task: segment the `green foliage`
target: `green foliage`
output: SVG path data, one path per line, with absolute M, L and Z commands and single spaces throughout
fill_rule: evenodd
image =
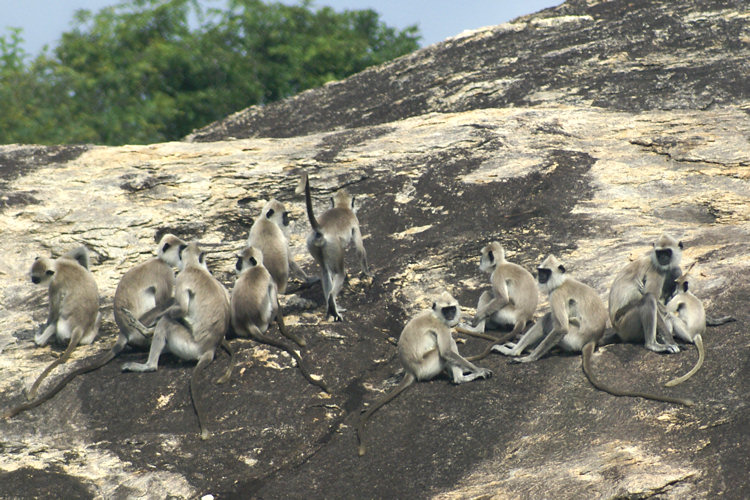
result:
M 45 52 L 26 64 L 28 55 L 23 52 L 20 29 L 11 29 L 9 35 L 0 37 L 0 143 L 18 142 L 46 144 L 65 143 L 96 143 L 103 144 L 146 143 L 175 140 L 204 125 L 250 105 L 268 103 L 346 76 L 417 49 L 419 36 L 416 26 L 399 31 L 384 25 L 373 10 L 335 12 L 331 8 L 314 9 L 308 0 L 294 6 L 250 0 L 228 0 L 226 8 L 202 10 L 196 0 L 132 0 L 94 13 L 83 9 L 76 13 L 74 28 L 65 34 L 51 55 Z

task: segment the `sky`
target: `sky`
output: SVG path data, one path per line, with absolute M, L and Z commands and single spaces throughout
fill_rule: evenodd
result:
M 561 0 L 352 0 L 313 0 L 313 7 L 329 6 L 337 10 L 356 10 L 370 8 L 378 12 L 382 21 L 389 26 L 400 29 L 417 23 L 422 35 L 421 45 L 425 46 L 438 42 L 467 30 L 503 23 L 523 15 L 561 4 Z M 117 0 L 0 0 L 0 34 L 6 35 L 8 27 L 22 28 L 23 49 L 33 57 L 37 55 L 46 44 L 52 49 L 63 32 L 71 30 L 74 12 L 79 9 L 87 9 L 95 12 L 104 7 L 122 3 Z M 208 7 L 221 7 L 226 3 L 222 0 L 200 0 L 200 5 Z M 296 0 L 283 0 L 288 4 L 298 4 Z

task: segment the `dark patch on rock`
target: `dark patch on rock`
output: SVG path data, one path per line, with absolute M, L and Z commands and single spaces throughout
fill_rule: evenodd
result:
M 81 481 L 66 474 L 61 467 L 54 465 L 49 465 L 46 469 L 42 470 L 27 468 L 21 468 L 11 472 L 0 472 L 0 498 L 15 499 L 58 498 L 62 497 L 74 499 L 95 499 L 95 494 Z M 1 445 L 2 454 L 12 454 L 13 450 Z

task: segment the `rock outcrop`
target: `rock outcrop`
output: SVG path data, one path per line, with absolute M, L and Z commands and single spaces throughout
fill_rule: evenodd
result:
M 309 273 L 318 272 L 303 243 L 308 226 L 302 199 L 293 193 L 300 171 L 309 172 L 319 212 L 332 191 L 345 185 L 355 196 L 374 279 L 359 279 L 352 259 L 350 279 L 338 301 L 347 310 L 344 324 L 324 322 L 320 287 L 282 297 L 288 326 L 308 339 L 303 356 L 334 390 L 330 397 L 305 382 L 287 355 L 253 342 L 233 341 L 239 361 L 230 384 L 213 385 L 228 360 L 219 355 L 201 380 L 213 438 L 201 442 L 187 387 L 192 366 L 165 355 L 157 373 L 120 373 L 121 362 L 146 356 L 132 351 L 100 370 L 80 377 L 45 405 L 0 423 L 0 497 L 48 496 L 122 498 L 132 497 L 395 498 L 610 498 L 747 498 L 750 438 L 748 324 L 750 213 L 750 13 L 743 2 L 608 1 L 573 1 L 503 25 L 465 33 L 392 62 L 276 104 L 245 110 L 196 132 L 183 142 L 121 147 L 8 145 L 0 147 L 0 222 L 4 246 L 0 262 L 0 409 L 24 401 L 24 390 L 63 347 L 35 347 L 34 326 L 46 319 L 47 292 L 30 284 L 27 272 L 35 255 L 59 254 L 82 242 L 92 250 L 92 269 L 102 295 L 103 324 L 99 341 L 80 348 L 52 380 L 87 357 L 109 349 L 117 333 L 112 318 L 112 295 L 122 273 L 153 254 L 154 237 L 168 231 L 207 243 L 209 267 L 229 288 L 235 257 L 266 198 L 284 201 L 296 221 L 291 241 L 297 262 Z M 699 403 L 689 408 L 631 398 L 616 398 L 591 388 L 581 371 L 580 356 L 552 353 L 536 363 L 515 366 L 499 355 L 479 363 L 494 370 L 494 378 L 454 387 L 446 378 L 418 384 L 375 415 L 369 426 L 369 453 L 358 458 L 354 430 L 360 410 L 397 382 L 400 369 L 394 343 L 409 316 L 430 304 L 432 295 L 450 289 L 469 315 L 488 279 L 477 269 L 479 249 L 490 240 L 502 241 L 510 259 L 532 270 L 546 254 L 555 253 L 574 276 L 594 287 L 605 301 L 614 273 L 666 230 L 684 241 L 684 263 L 695 263 L 691 285 L 712 316 L 733 315 L 738 321 L 707 331 L 705 365 L 690 381 L 669 390 L 661 384 L 690 368 L 698 356 L 691 345 L 672 355 L 658 355 L 638 345 L 615 344 L 598 349 L 593 368 L 608 383 L 691 397 Z M 459 349 L 466 355 L 482 350 L 483 340 L 460 339 Z

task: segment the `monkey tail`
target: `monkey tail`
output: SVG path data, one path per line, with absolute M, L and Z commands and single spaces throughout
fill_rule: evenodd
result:
M 233 370 L 234 364 L 234 352 L 225 337 L 220 344 L 222 348 L 226 351 L 230 358 L 228 366 L 224 374 L 218 379 L 216 381 L 217 384 L 222 384 L 227 382 L 230 378 Z
M 74 331 L 66 348 L 63 354 L 44 369 L 32 386 L 26 398 L 30 401 L 34 399 L 40 384 L 54 368 L 66 362 L 79 343 L 83 333 L 81 328 L 77 327 Z
M 583 371 L 592 385 L 596 388 L 615 396 L 630 397 L 637 397 L 687 406 L 691 406 L 694 404 L 692 400 L 674 397 L 655 395 L 643 392 L 635 391 L 625 391 L 611 388 L 597 379 L 593 373 L 591 367 L 591 359 L 596 343 L 592 341 L 584 345 L 582 351 L 582 361 Z
M 302 375 L 309 383 L 318 387 L 325 392 L 330 394 L 330 391 L 326 384 L 323 380 L 317 380 L 312 377 L 302 359 L 296 351 L 281 342 L 279 342 L 272 338 L 261 334 L 256 333 L 252 335 L 254 339 L 262 343 L 275 347 L 284 351 L 294 358 Z
M 416 381 L 416 379 L 412 373 L 406 373 L 406 374 L 398 386 L 379 400 L 372 404 L 360 418 L 356 431 L 357 432 L 358 446 L 358 455 L 363 456 L 366 452 L 366 447 L 364 441 L 364 432 L 365 426 L 370 417 L 380 408 L 395 398 Z
M 682 376 L 669 381 L 664 385 L 667 387 L 671 387 L 680 384 L 688 379 L 698 371 L 701 367 L 703 363 L 705 356 L 705 351 L 702 339 L 702 337 L 699 333 L 694 339 L 694 342 L 698 350 L 699 356 L 698 360 L 692 369 Z
M 205 424 L 205 416 L 201 405 L 198 398 L 197 387 L 197 381 L 198 375 L 202 369 L 210 363 L 213 358 L 213 352 L 208 351 L 200 357 L 193 371 L 190 381 L 190 392 L 194 410 L 197 416 L 201 433 L 201 439 L 206 440 L 211 436 Z
M 118 342 L 110 351 L 105 353 L 98 359 L 92 361 L 92 362 L 74 370 L 61 379 L 58 383 L 36 399 L 32 401 L 19 405 L 2 415 L 2 418 L 7 419 L 11 418 L 22 412 L 36 407 L 49 400 L 59 392 L 69 383 L 75 378 L 80 375 L 100 368 L 104 366 L 117 356 L 123 349 Z
M 312 228 L 316 233 L 320 231 L 320 227 L 318 222 L 314 214 L 313 209 L 311 197 L 311 192 L 310 188 L 309 179 L 305 173 L 305 179 L 304 177 L 305 184 L 305 192 L 306 206 L 308 218 Z
M 713 327 L 720 326 L 727 323 L 736 321 L 736 318 L 729 316 L 723 316 L 716 318 L 706 317 L 706 325 Z

